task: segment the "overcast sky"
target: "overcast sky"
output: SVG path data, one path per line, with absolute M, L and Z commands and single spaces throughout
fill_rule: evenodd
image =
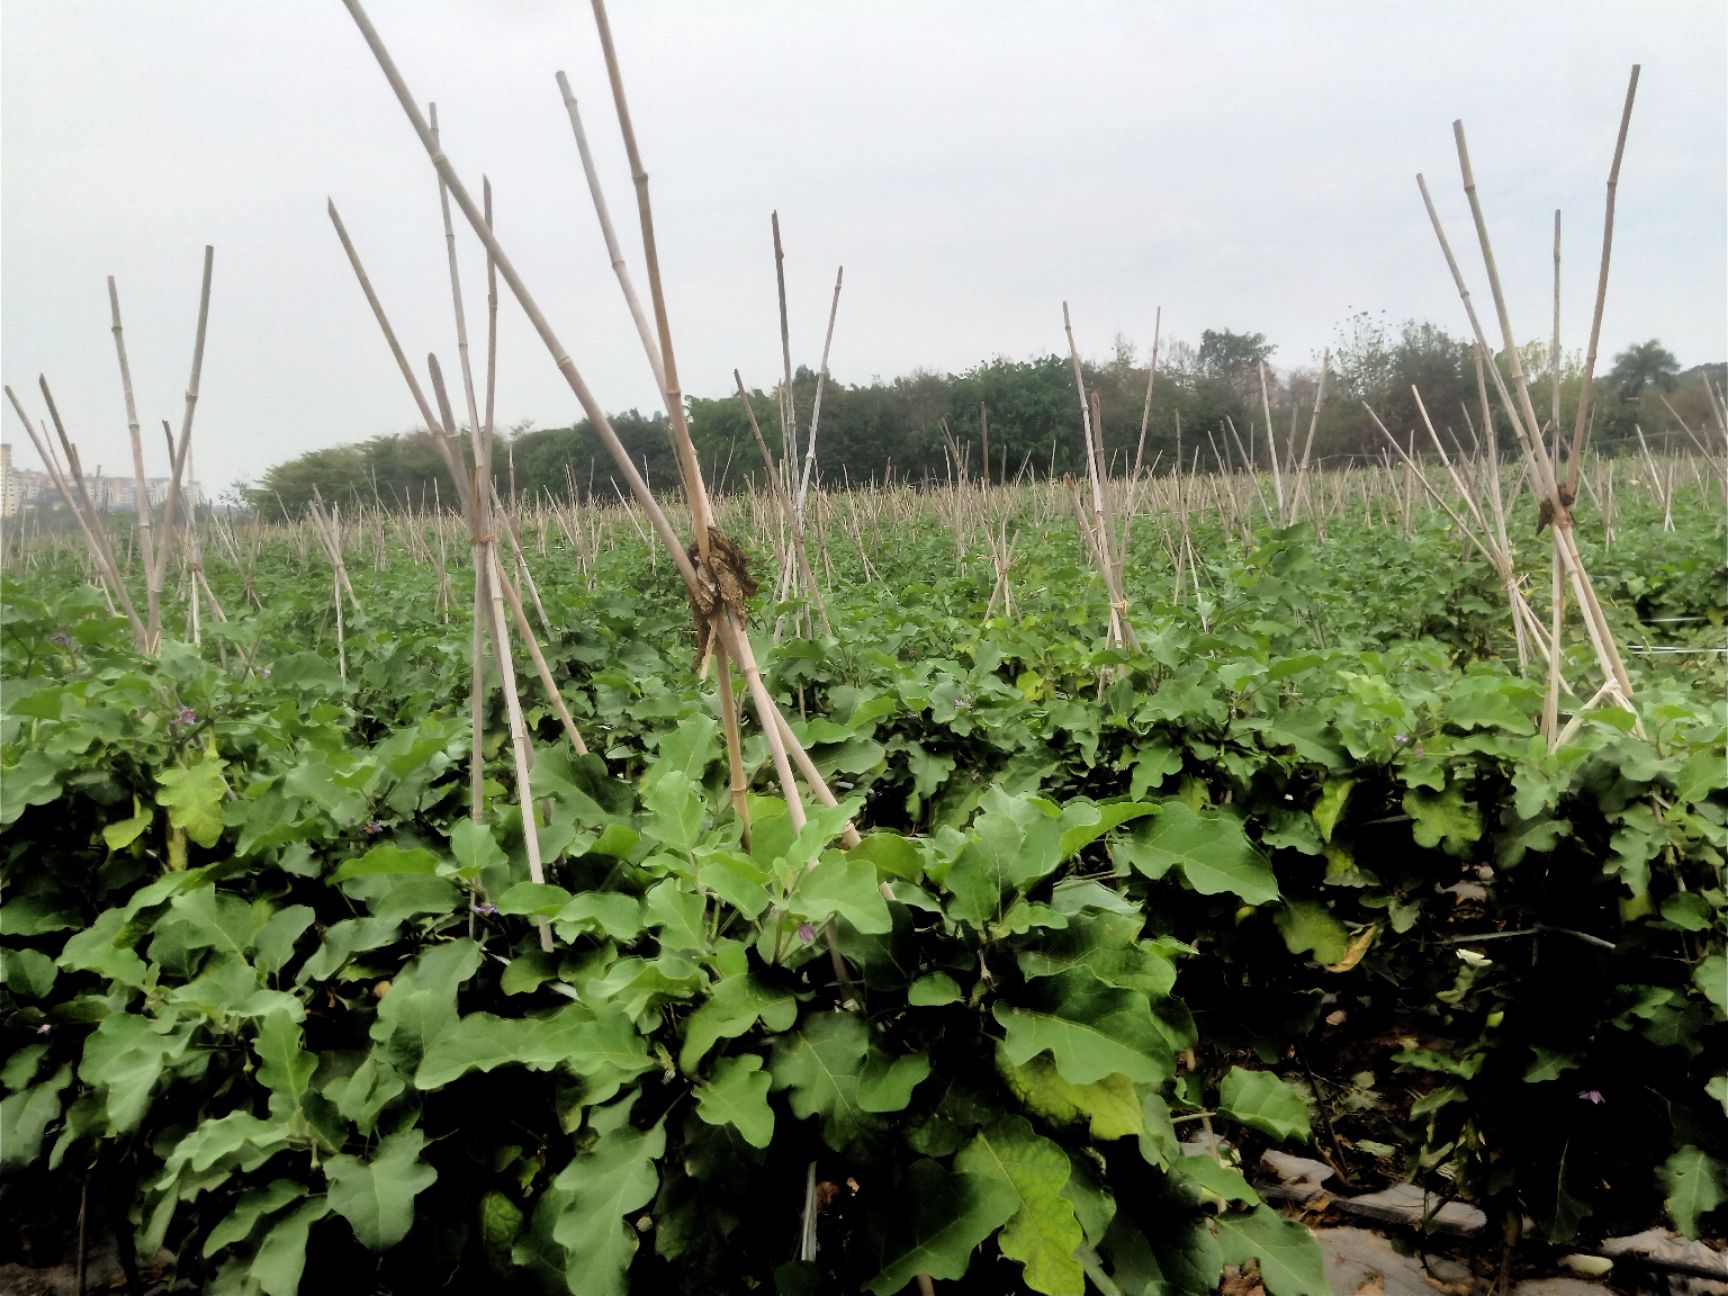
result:
M 1119 331 L 1148 349 L 1159 305 L 1166 337 L 1197 341 L 1203 327 L 1265 331 L 1281 365 L 1310 364 L 1353 309 L 1466 325 L 1413 182 L 1424 171 L 1475 286 L 1485 290 L 1459 183 L 1450 122 L 1462 118 L 1520 340 L 1549 331 L 1552 210 L 1565 210 L 1564 344 L 1584 345 L 1601 243 L 1604 184 L 1630 63 L 1644 65 L 1621 182 L 1603 353 L 1657 335 L 1688 365 L 1728 356 L 1728 4 L 1704 3 L 952 4 L 679 4 L 630 1 L 611 13 L 652 193 L 677 351 L 687 392 L 722 395 L 735 365 L 752 385 L 771 386 L 780 367 L 769 212 L 778 207 L 785 237 L 794 363 L 817 364 L 836 265 L 847 267 L 831 372 L 848 382 L 1062 349 L 1061 301 L 1071 301 L 1082 351 L 1103 357 Z M 215 490 L 303 451 L 412 427 L 418 420 L 326 219 L 325 196 L 334 197 L 411 356 L 436 350 L 454 371 L 455 345 L 435 184 L 426 159 L 352 22 L 337 0 L 239 4 L 204 0 L 4 0 L 0 7 L 0 373 L 39 412 L 36 377 L 46 372 L 88 470 L 129 462 L 104 278 L 117 276 L 140 412 L 147 428 L 181 419 L 203 244 L 216 246 L 210 332 L 193 448 L 199 478 Z M 601 402 L 611 409 L 659 405 L 605 255 L 553 74 L 569 72 L 631 263 L 640 264 L 634 204 L 589 8 L 572 0 L 377 0 L 369 9 L 415 96 L 439 103 L 446 149 L 467 181 L 493 178 L 501 237 Z M 580 412 L 517 308 L 502 303 L 499 424 L 562 425 Z M 483 260 L 460 228 L 472 332 L 483 337 Z M 24 466 L 36 460 L 8 408 L 3 433 Z M 159 436 L 147 442 L 151 473 L 166 472 Z

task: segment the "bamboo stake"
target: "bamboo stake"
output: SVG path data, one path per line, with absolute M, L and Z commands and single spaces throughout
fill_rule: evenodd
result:
M 134 468 L 139 548 L 147 556 L 153 552 L 150 503 L 143 457 L 142 440 L 125 346 L 115 278 L 109 275 L 107 282 L 111 309 L 112 327 L 120 370 L 125 407 Z M 146 579 L 147 612 L 147 637 L 153 640 L 160 630 L 160 608 L 156 592 Z
M 93 512 L 86 514 L 45 438 L 39 433 L 10 386 L 5 386 L 5 394 L 36 449 L 56 489 L 67 504 L 86 542 L 87 550 L 99 571 L 104 591 L 112 609 L 117 598 L 133 633 L 135 646 L 141 651 L 147 650 L 148 638 L 144 624 L 139 619 L 122 580 L 106 536 Z M 77 472 L 76 457 L 67 441 L 70 470 Z M 79 494 L 84 494 L 80 481 Z M 46 393 L 45 378 L 42 382 Z
M 775 263 L 783 362 L 783 377 L 780 395 L 783 467 L 788 475 L 788 490 L 798 456 L 796 414 L 789 346 L 789 329 L 784 269 L 784 257 L 777 209 L 770 214 Z
M 433 165 L 448 184 L 451 196 L 496 261 L 498 272 L 514 295 L 608 451 L 693 596 L 700 594 L 700 585 L 695 568 L 666 517 L 622 445 L 608 419 L 492 231 L 486 227 L 479 210 L 447 158 L 432 141 L 426 123 L 359 0 L 343 0 Z M 788 793 L 789 811 L 796 820 L 802 817 L 791 772 L 772 719 L 776 709 L 762 684 L 748 639 L 727 612 L 714 619 L 720 641 L 740 664 L 776 758 L 776 771 Z M 661 319 L 661 340 L 671 386 L 673 372 L 665 325 Z M 604 46 L 610 47 L 602 13 L 597 13 Z M 650 279 L 653 284 L 658 274 L 650 260 Z M 639 191 L 647 175 L 638 169 Z M 615 98 L 621 87 L 614 74 Z M 615 60 L 609 59 L 609 70 L 615 70 Z
M 180 505 L 182 475 L 189 446 L 195 408 L 197 403 L 207 329 L 214 251 L 212 246 L 205 245 L 199 307 L 190 377 L 186 392 L 181 432 L 172 461 L 169 491 L 165 504 L 163 530 L 157 538 L 154 560 L 149 566 L 148 573 L 155 597 L 159 599 L 169 537 L 173 534 L 175 509 Z M 149 650 L 155 651 L 154 641 Z
M 1566 493 L 1575 495 L 1584 438 L 1589 419 L 1589 406 L 1601 324 L 1603 316 L 1612 244 L 1612 235 L 1618 179 L 1630 122 L 1641 66 L 1635 63 L 1631 70 L 1613 157 L 1607 182 L 1602 255 L 1591 331 L 1587 348 L 1575 421 Z
M 843 265 L 837 273 L 813 404 L 804 465 L 795 501 L 795 513 L 802 520 L 805 501 L 815 463 L 815 445 L 821 410 L 823 392 L 827 377 L 829 356 L 843 277 Z
M 574 96 L 565 73 L 558 70 L 556 80 L 570 120 L 575 140 L 608 255 L 654 375 L 657 389 L 664 393 L 667 383 L 659 349 L 638 298 L 614 230 Z

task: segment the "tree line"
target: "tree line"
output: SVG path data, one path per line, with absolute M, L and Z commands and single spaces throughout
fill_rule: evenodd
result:
M 1108 358 L 1081 363 L 1086 389 L 1097 397 L 1105 458 L 1112 473 L 1130 472 L 1137 461 L 1157 472 L 1243 460 L 1268 467 L 1267 411 L 1281 455 L 1300 454 L 1312 432 L 1312 459 L 1322 465 L 1379 460 L 1389 451 L 1369 409 L 1405 444 L 1428 445 L 1416 391 L 1438 433 L 1468 448 L 1482 436 L 1473 346 L 1432 324 L 1360 312 L 1339 328 L 1329 355 L 1318 419 L 1312 416 L 1321 363 L 1274 368 L 1275 347 L 1261 333 L 1206 329 L 1197 346 L 1178 341 L 1161 349 L 1148 403 L 1148 359 L 1120 337 Z M 1000 480 L 1084 471 L 1085 450 L 1072 361 L 1055 354 L 1027 360 L 992 359 L 955 374 L 921 370 L 887 381 L 853 384 L 799 367 L 790 388 L 801 458 L 821 387 L 816 437 L 817 478 L 829 489 L 869 483 L 947 480 L 958 454 L 967 472 Z M 299 514 L 315 496 L 417 508 L 450 502 L 453 492 L 431 433 L 422 429 L 314 451 L 273 467 L 241 492 L 247 504 L 267 513 Z M 1681 370 L 1673 354 L 1654 339 L 1626 349 L 1593 382 L 1592 444 L 1606 451 L 1635 443 L 1636 427 L 1686 443 L 1674 416 L 1698 430 L 1711 420 L 1705 375 L 1721 386 L 1728 364 Z M 501 437 L 493 459 L 501 495 L 613 498 L 623 485 L 591 422 L 538 430 L 524 424 Z M 687 397 L 687 423 L 711 490 L 753 489 L 766 479 L 761 454 L 741 397 Z M 631 409 L 611 416 L 614 430 L 651 488 L 672 491 L 679 482 L 664 415 Z M 1563 354 L 1557 367 L 1539 341 L 1519 355 L 1538 410 L 1547 416 L 1557 369 L 1563 427 L 1570 433 L 1581 386 L 1582 356 Z M 785 453 L 778 389 L 749 392 L 750 410 L 770 453 L 779 461 Z M 1495 417 L 1503 451 L 1514 453 L 1510 430 Z

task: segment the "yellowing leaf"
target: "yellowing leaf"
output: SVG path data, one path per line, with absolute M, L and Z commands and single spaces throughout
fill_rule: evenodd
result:
M 191 840 L 204 847 L 214 846 L 219 839 L 223 828 L 222 803 L 228 789 L 222 773 L 226 763 L 220 757 L 210 756 L 191 768 L 166 768 L 158 772 L 157 779 L 160 789 L 156 796 L 157 803 L 169 809 L 170 825 L 184 831 Z
M 1342 958 L 1336 962 L 1324 965 L 1324 970 L 1335 973 L 1346 972 L 1355 967 L 1372 945 L 1379 929 L 1377 924 L 1369 924 L 1357 933 L 1351 940 Z
M 1106 1140 L 1139 1135 L 1144 1131 L 1141 1101 L 1132 1083 L 1124 1076 L 1116 1073 L 1089 1084 L 1074 1084 L 1064 1079 L 1049 1056 L 1040 1054 L 1019 1067 L 1013 1064 L 999 1047 L 997 1054 L 998 1070 L 1026 1109 L 1058 1126 L 1086 1121 L 1093 1138 Z
M 1062 1193 L 1072 1173 L 1068 1157 L 1059 1145 L 1034 1133 L 1029 1122 L 1016 1116 L 992 1124 L 956 1155 L 955 1169 L 995 1180 L 1013 1189 L 1018 1207 L 999 1236 L 998 1245 L 1004 1256 L 1022 1263 L 1027 1286 L 1048 1296 L 1083 1296 L 1086 1274 L 1075 1254 L 1084 1239 L 1073 1205 Z

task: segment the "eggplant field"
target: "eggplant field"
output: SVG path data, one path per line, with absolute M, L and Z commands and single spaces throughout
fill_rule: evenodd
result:
M 1554 298 L 1513 294 L 1494 255 L 1496 195 L 1545 176 L 1477 166 L 1442 104 L 1408 156 L 1444 161 L 1403 194 L 1446 295 L 1426 304 L 1457 331 L 1444 374 L 1368 383 L 1361 347 L 1324 355 L 1305 386 L 1208 336 L 1219 414 L 1195 413 L 1202 380 L 1167 353 L 1111 369 L 1086 360 L 1086 285 L 1050 305 L 1042 406 L 985 365 L 868 471 L 862 394 L 829 375 L 854 277 L 822 289 L 820 369 L 795 369 L 784 270 L 797 230 L 771 223 L 782 335 L 767 389 L 688 394 L 634 100 L 676 94 L 593 7 L 604 80 L 544 105 L 594 208 L 564 215 L 580 254 L 610 262 L 665 416 L 615 418 L 567 331 L 572 303 L 535 296 L 537 266 L 469 136 L 448 157 L 415 62 L 391 54 L 408 21 L 343 0 L 377 82 L 378 132 L 420 179 L 422 201 L 392 230 L 328 203 L 329 315 L 366 328 L 368 373 L 416 424 L 420 479 L 273 470 L 242 507 L 211 508 L 192 484 L 207 439 L 198 399 L 224 358 L 222 248 L 149 297 L 109 278 L 102 330 L 81 338 L 126 425 L 132 512 L 113 510 L 54 376 L 7 374 L 7 419 L 51 479 L 47 497 L 6 517 L 0 605 L 0 1287 L 17 1292 L 793 1294 L 1139 1296 L 1728 1291 L 1728 412 L 1719 365 L 1644 388 L 1598 336 L 1615 299 L 1615 206 L 1635 202 L 1639 79 L 1593 90 L 1586 157 L 1608 205 L 1554 222 Z M 198 303 L 188 382 L 164 437 L 132 386 L 146 322 Z M 564 452 L 501 427 L 509 377 L 538 365 L 585 416 Z M 446 304 L 433 324 L 395 306 L 373 256 L 413 238 Z M 1562 367 L 1560 276 L 1594 320 Z M 501 360 L 501 316 L 539 339 Z

